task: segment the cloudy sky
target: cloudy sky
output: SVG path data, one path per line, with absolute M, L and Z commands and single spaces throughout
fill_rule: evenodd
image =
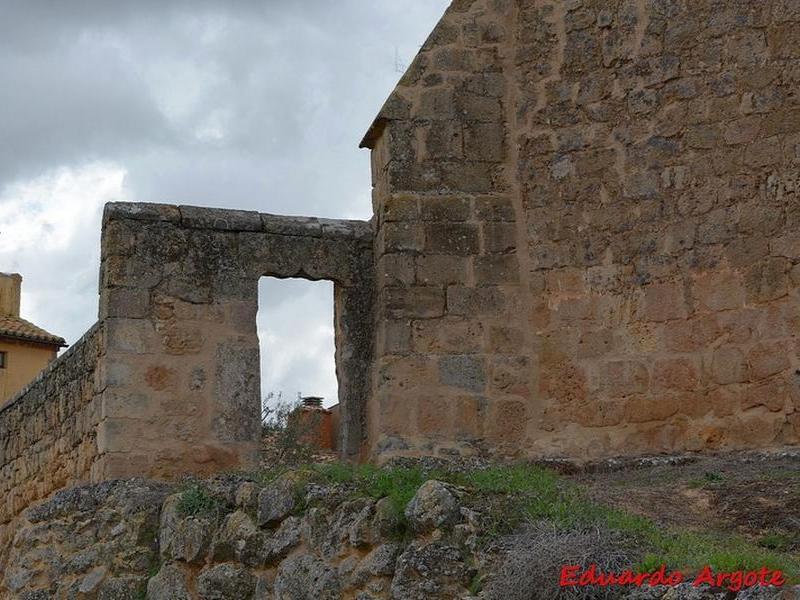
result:
M 348 218 L 370 218 L 368 152 L 356 146 L 398 78 L 397 63 L 408 64 L 449 2 L 444 0 L 149 0 L 110 2 L 106 0 L 0 0 L 0 271 L 23 273 L 23 316 L 73 342 L 96 320 L 100 217 L 104 202 L 120 200 L 244 208 L 266 212 Z M 259 322 L 264 390 L 279 390 L 292 399 L 299 392 L 335 398 L 336 383 L 333 371 L 332 287 L 325 283 L 261 280 Z

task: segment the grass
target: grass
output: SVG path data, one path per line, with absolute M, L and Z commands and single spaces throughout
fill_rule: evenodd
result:
M 196 483 L 192 483 L 185 488 L 182 492 L 177 507 L 178 512 L 184 517 L 193 516 L 206 516 L 218 514 L 220 508 L 218 500 L 211 495 L 207 489 Z
M 725 477 L 723 474 L 712 472 L 705 472 L 702 478 L 694 478 L 687 483 L 688 487 L 695 489 L 712 486 L 725 481 Z
M 355 466 L 334 463 L 307 467 L 301 470 L 303 480 L 331 484 L 348 484 L 354 496 L 365 496 L 375 499 L 388 498 L 399 522 L 401 533 L 407 531 L 403 510 L 422 483 L 429 479 L 437 479 L 465 488 L 485 517 L 485 542 L 512 531 L 525 522 L 547 521 L 561 528 L 570 529 L 601 526 L 624 533 L 647 553 L 638 569 L 652 570 L 663 564 L 686 573 L 695 573 L 707 564 L 718 571 L 759 569 L 763 566 L 782 571 L 795 581 L 800 575 L 800 558 L 780 551 L 785 545 L 783 540 L 767 538 L 757 545 L 740 536 L 710 531 L 700 532 L 658 525 L 650 519 L 595 503 L 586 498 L 581 489 L 546 469 L 528 465 L 500 466 L 465 472 L 425 472 L 419 467 L 379 468 L 371 465 Z M 208 509 L 208 501 L 198 490 L 190 491 L 185 503 L 193 511 Z M 703 485 L 718 483 L 722 478 L 718 473 L 706 473 L 702 480 Z M 274 479 L 281 472 L 270 472 L 259 477 L 263 481 Z

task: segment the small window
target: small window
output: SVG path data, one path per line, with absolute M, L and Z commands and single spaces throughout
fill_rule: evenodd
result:
M 5 369 L 7 365 L 7 353 L 3 351 L 0 351 L 0 369 Z

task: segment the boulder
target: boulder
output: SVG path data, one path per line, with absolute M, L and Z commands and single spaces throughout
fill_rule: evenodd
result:
M 296 500 L 296 492 L 297 484 L 290 476 L 282 476 L 273 481 L 260 492 L 258 498 L 258 522 L 259 526 L 274 525 L 290 515 L 295 506 Z
M 223 524 L 217 532 L 212 543 L 210 556 L 212 561 L 223 562 L 234 560 L 241 561 L 243 556 L 249 555 L 262 545 L 262 537 L 252 518 L 246 513 L 240 510 L 232 513 L 225 518 Z
M 449 600 L 455 598 L 460 598 L 464 595 L 474 573 L 467 566 L 462 550 L 457 547 L 441 542 L 424 543 L 414 542 L 398 557 L 394 576 L 391 586 L 391 599 L 396 600 Z
M 256 578 L 250 571 L 241 566 L 228 563 L 223 563 L 204 570 L 197 579 L 197 589 L 199 597 L 203 600 L 244 600 L 252 598 L 256 587 Z
M 412 529 L 418 533 L 424 533 L 439 528 L 454 524 L 459 518 L 459 506 L 455 497 L 444 483 L 434 480 L 429 480 L 422 485 L 406 507 L 405 514 Z
M 282 522 L 279 528 L 275 531 L 273 535 L 267 538 L 263 544 L 260 564 L 270 565 L 278 562 L 284 558 L 300 541 L 301 537 L 301 521 L 296 517 L 289 517 Z
M 191 596 L 189 590 L 187 574 L 180 565 L 172 564 L 165 564 L 161 569 L 157 575 L 149 580 L 147 587 L 147 600 L 191 600 Z
M 339 600 L 341 596 L 341 587 L 339 579 L 335 571 L 324 562 L 313 556 L 306 554 L 291 557 L 283 561 L 279 567 L 274 586 L 274 600 Z
M 397 559 L 403 549 L 399 543 L 390 542 L 376 547 L 363 558 L 356 567 L 351 577 L 350 581 L 354 587 L 362 587 L 366 582 L 375 577 L 391 577 L 394 573 Z

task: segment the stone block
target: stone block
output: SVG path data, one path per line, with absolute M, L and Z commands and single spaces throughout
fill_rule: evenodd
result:
M 271 234 L 287 236 L 310 237 L 321 237 L 322 233 L 322 225 L 318 219 L 313 217 L 289 217 L 277 215 L 265 214 L 261 214 L 262 224 L 262 228 L 264 232 Z
M 478 393 L 482 392 L 486 386 L 485 360 L 481 357 L 469 355 L 454 355 L 439 358 L 438 363 L 440 384 Z
M 216 369 L 212 429 L 215 439 L 224 442 L 257 442 L 261 427 L 260 373 L 258 341 L 254 336 L 248 343 L 229 341 L 221 341 L 217 345 L 215 357 Z
M 464 121 L 487 122 L 498 122 L 502 120 L 503 114 L 502 106 L 499 99 L 466 93 L 455 97 L 455 103 L 458 114 Z
M 379 287 L 390 286 L 402 286 L 411 285 L 415 282 L 414 271 L 414 258 L 411 254 L 397 253 L 395 254 L 385 254 L 378 259 L 376 269 L 376 279 Z
M 643 317 L 650 321 L 660 322 L 688 318 L 688 313 L 685 296 L 685 291 L 682 282 L 668 282 L 670 283 L 654 284 L 645 287 L 643 293 Z
M 666 395 L 659 395 L 653 396 L 650 395 L 646 396 L 636 396 L 629 398 L 625 406 L 625 419 L 631 423 L 642 423 L 656 421 L 664 421 L 678 413 L 681 408 L 681 401 L 678 397 Z
M 734 120 L 725 126 L 724 136 L 725 142 L 731 145 L 746 144 L 752 142 L 758 134 L 761 127 L 762 117 L 759 115 L 751 115 Z
M 416 252 L 422 250 L 423 242 L 423 232 L 417 224 L 413 222 L 387 222 L 381 228 L 378 235 L 379 244 L 382 241 L 380 248 L 381 253 L 404 252 Z
M 418 398 L 417 409 L 417 429 L 420 434 L 432 437 L 446 437 L 450 435 L 451 428 L 450 405 L 450 399 L 440 395 L 423 395 Z
M 416 221 L 419 217 L 418 197 L 414 196 L 390 196 L 383 200 L 383 220 L 387 222 L 404 221 Z
M 478 437 L 482 429 L 481 420 L 482 410 L 482 406 L 486 403 L 485 399 L 479 396 L 470 396 L 466 395 L 456 397 L 452 399 L 452 429 L 454 436 L 458 439 L 470 439 Z
M 152 323 L 143 319 L 107 318 L 105 322 L 105 339 L 108 351 L 129 354 L 144 354 L 158 352 L 159 344 Z
M 100 318 L 115 317 L 119 317 L 136 319 L 148 317 L 150 310 L 150 292 L 148 289 L 132 288 L 108 288 L 101 291 L 100 308 Z
M 648 392 L 650 381 L 649 371 L 642 361 L 621 360 L 611 360 L 599 364 L 595 373 L 595 387 L 611 397 L 617 397 Z
M 477 254 L 479 250 L 479 238 L 477 225 L 456 223 L 427 223 L 425 227 L 425 252 L 433 254 L 444 254 L 465 256 Z
M 578 338 L 576 355 L 579 359 L 603 357 L 615 351 L 619 345 L 618 337 L 614 330 L 610 329 L 603 329 L 594 331 L 583 331 Z
M 772 256 L 789 258 L 795 261 L 800 259 L 800 233 L 791 232 L 780 236 L 769 241 L 770 252 Z
M 483 328 L 480 322 L 465 318 L 455 317 L 445 317 L 441 319 L 428 319 L 414 322 L 412 328 L 413 350 L 419 353 L 447 354 L 458 353 L 471 353 L 480 352 L 483 347 Z
M 397 394 L 420 388 L 424 388 L 435 384 L 438 377 L 437 365 L 432 357 L 421 355 L 407 355 L 380 359 L 376 366 L 378 375 L 379 391 L 387 392 L 387 399 L 389 403 L 400 400 L 393 398 L 392 393 Z
M 377 351 L 381 354 L 407 354 L 411 352 L 411 322 L 407 320 L 384 319 L 378 324 L 377 343 Z
M 788 259 L 781 257 L 769 257 L 749 267 L 745 274 L 746 295 L 748 303 L 755 304 L 772 301 L 786 296 L 789 290 L 789 272 L 792 266 Z
M 474 272 L 476 284 L 480 286 L 486 285 L 495 286 L 493 285 L 514 284 L 519 283 L 519 264 L 516 254 L 494 254 L 490 255 L 479 256 L 474 259 Z
M 764 167 L 780 163 L 782 158 L 781 140 L 781 136 L 774 136 L 769 138 L 756 140 L 747 146 L 744 153 L 744 162 L 746 166 L 753 168 Z
M 727 345 L 719 347 L 714 350 L 711 358 L 710 371 L 711 376 L 714 382 L 723 385 L 727 384 L 744 382 L 748 380 L 748 365 L 743 350 L 739 347 Z
M 796 355 L 795 349 L 789 342 L 783 341 L 776 341 L 774 342 L 764 342 L 757 344 L 751 348 L 747 355 L 747 360 L 749 367 L 750 379 L 754 381 L 762 380 L 787 370 L 792 364 L 791 357 Z
M 462 198 L 440 197 L 420 198 L 421 218 L 424 221 L 446 221 L 461 222 L 466 221 L 470 218 L 471 210 L 469 199 Z
M 529 416 L 526 404 L 520 399 L 505 399 L 501 400 L 494 400 L 491 404 L 490 413 L 491 417 L 489 429 L 490 439 L 500 446 L 516 445 L 524 440 L 528 424 Z
M 516 217 L 515 211 L 512 203 L 510 199 L 505 197 L 479 197 L 474 199 L 474 214 L 476 219 L 483 221 L 501 221 L 510 222 L 515 221 Z
M 181 226 L 196 229 L 210 229 L 228 231 L 262 231 L 263 227 L 261 216 L 258 212 L 251 211 L 211 208 L 188 206 L 180 206 Z
M 517 247 L 517 231 L 515 223 L 492 222 L 488 222 L 481 225 L 484 252 L 492 254 L 497 253 L 505 253 L 515 251 Z
M 157 221 L 174 223 L 178 223 L 180 219 L 180 212 L 177 206 L 163 204 L 151 203 L 110 202 L 105 205 L 103 217 L 103 221 L 104 225 L 114 220 L 118 220 L 127 219 L 141 221 Z
M 506 158 L 505 130 L 501 123 L 475 123 L 466 125 L 464 132 L 464 150 L 466 159 L 491 162 L 501 162 Z
M 445 307 L 445 293 L 442 287 L 434 286 L 425 286 L 416 285 L 404 287 L 386 287 L 382 293 L 382 302 L 386 317 L 399 319 L 408 318 L 431 318 L 443 316 Z
M 464 143 L 462 139 L 463 131 L 460 123 L 453 120 L 436 120 L 421 128 L 424 140 L 425 158 L 429 160 L 462 160 L 464 153 Z
M 512 313 L 518 304 L 506 289 L 500 287 L 489 286 L 474 288 L 459 286 L 448 286 L 446 295 L 447 313 L 451 315 L 461 315 L 465 316 L 484 315 L 497 316 Z
M 750 386 L 744 394 L 742 399 L 741 406 L 742 410 L 746 411 L 761 406 L 765 407 L 771 412 L 778 412 L 783 410 L 785 406 L 793 406 L 793 395 L 796 396 L 797 392 L 793 392 L 790 385 L 783 378 L 777 377 L 760 384 Z
M 735 272 L 718 271 L 704 273 L 695 277 L 692 283 L 692 294 L 696 301 L 698 310 L 714 312 L 735 309 L 743 306 L 745 302 L 745 291 L 741 275 Z
M 434 51 L 432 63 L 433 68 L 442 71 L 462 71 L 471 72 L 475 70 L 475 56 L 473 50 L 455 47 L 445 47 Z
M 691 391 L 697 389 L 700 383 L 700 371 L 697 359 L 685 358 L 681 357 L 679 358 L 665 358 L 656 360 L 653 364 L 652 388 L 655 390 L 665 390 L 663 391 L 676 390 Z
M 437 255 L 421 255 L 416 258 L 416 283 L 423 285 L 456 284 L 466 284 L 468 262 L 467 258 L 459 256 Z
M 417 118 L 426 119 L 447 119 L 456 117 L 456 108 L 454 94 L 454 89 L 446 87 L 423 90 L 418 101 L 414 105 L 412 109 L 412 116 Z
M 501 354 L 516 354 L 523 348 L 524 340 L 523 332 L 518 328 L 513 326 L 491 325 L 489 328 L 489 352 Z

